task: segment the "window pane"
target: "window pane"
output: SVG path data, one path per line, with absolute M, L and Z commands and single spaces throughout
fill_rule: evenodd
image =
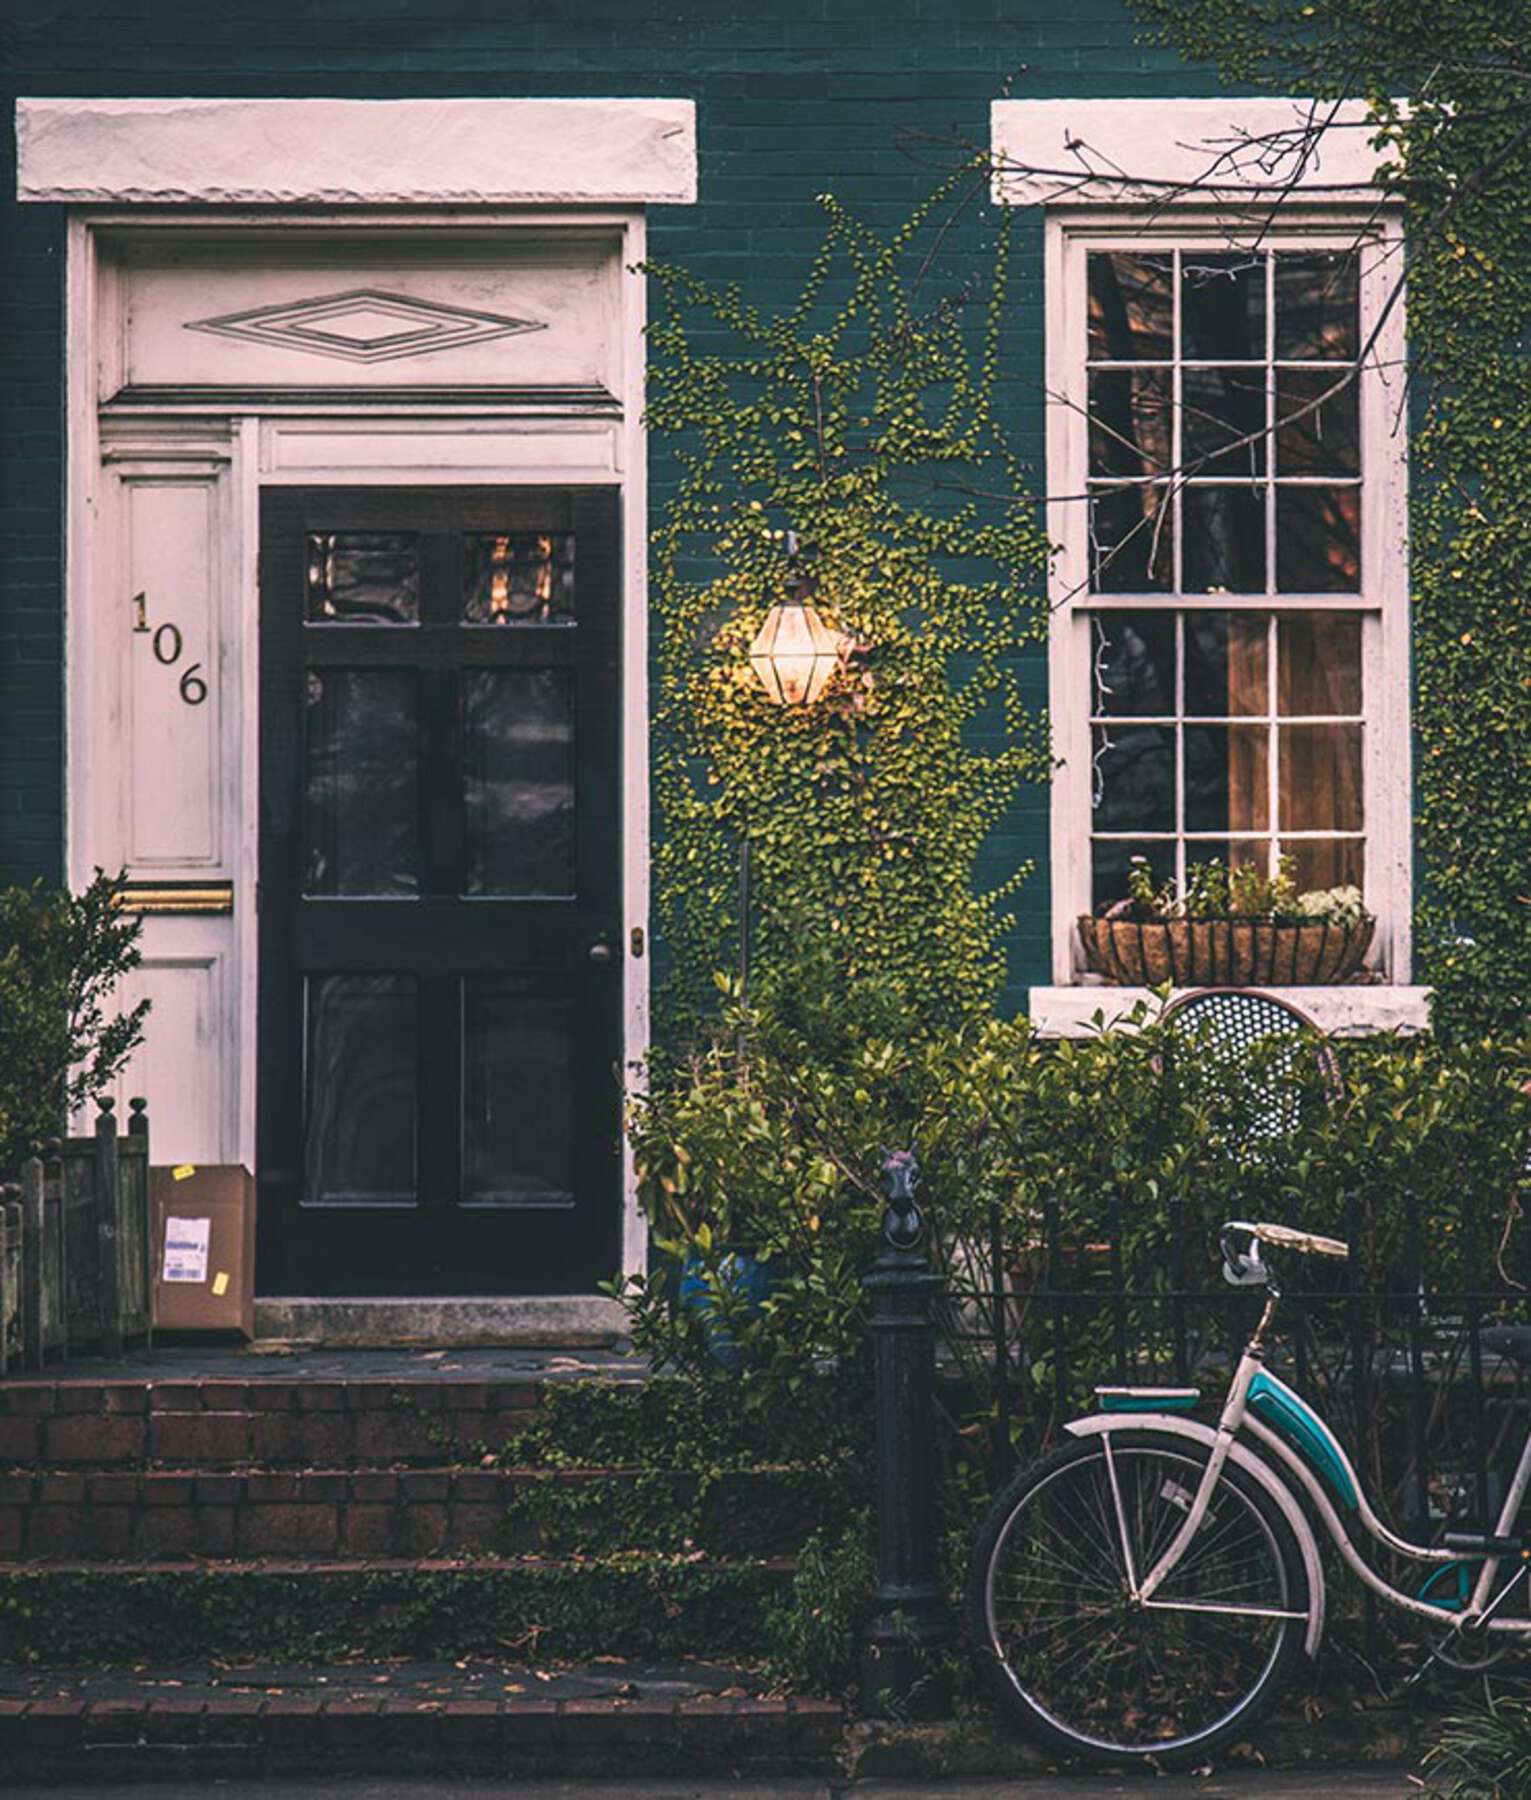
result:
M 467 672 L 463 679 L 463 763 L 466 851 L 467 894 L 568 894 L 574 887 L 574 690 L 571 670 L 563 669 L 494 669 Z
M 1163 473 L 1172 461 L 1170 417 L 1170 370 L 1144 367 L 1130 370 L 1102 370 L 1089 373 L 1089 471 L 1091 475 L 1136 476 Z
M 1134 856 L 1145 858 L 1156 889 L 1174 875 L 1176 862 L 1174 842 L 1156 841 L 1096 840 L 1092 845 L 1092 909 L 1096 911 L 1126 897 L 1129 870 Z
M 1265 727 L 1187 726 L 1184 732 L 1185 782 L 1185 827 L 1187 831 L 1262 830 L 1269 827 L 1268 734 Z
M 1182 376 L 1182 465 L 1185 475 L 1200 476 L 1223 474 L 1251 477 L 1265 473 L 1266 415 L 1265 371 L 1261 369 L 1212 369 L 1186 368 Z
M 1354 360 L 1359 353 L 1358 258 L 1353 251 L 1276 253 L 1274 273 L 1275 315 L 1274 347 L 1277 359 Z
M 1173 579 L 1171 520 L 1163 508 L 1166 490 L 1159 486 L 1098 489 L 1091 496 L 1090 586 L 1092 592 L 1131 593 L 1170 590 Z
M 465 980 L 464 1201 L 470 1205 L 555 1206 L 574 1203 L 573 1028 L 571 1003 L 565 998 L 531 992 L 516 978 L 488 976 Z
M 574 539 L 572 534 L 471 534 L 464 541 L 464 622 L 475 625 L 538 624 L 573 621 L 574 613 Z
M 1284 593 L 1359 592 L 1360 578 L 1360 492 L 1358 487 L 1278 486 L 1276 503 L 1277 589 Z
M 1158 612 L 1098 613 L 1092 621 L 1095 638 L 1093 709 L 1097 714 L 1114 716 L 1173 715 L 1175 708 L 1175 622 L 1173 613 Z
M 1283 829 L 1357 831 L 1363 828 L 1362 725 L 1341 725 L 1284 725 L 1279 727 L 1280 817 Z
M 1184 592 L 1241 594 L 1265 592 L 1265 514 L 1263 491 L 1250 486 L 1187 487 L 1182 493 L 1182 515 L 1184 538 L 1182 583 Z
M 409 1203 L 416 1199 L 417 993 L 414 977 L 392 974 L 310 976 L 306 983 L 305 1198 L 308 1202 Z
M 356 622 L 378 624 L 414 624 L 419 618 L 418 539 L 413 533 L 334 532 L 307 535 L 306 619 L 311 623 Z
M 1277 374 L 1276 408 L 1278 423 L 1276 438 L 1277 470 L 1281 474 L 1348 475 L 1359 474 L 1358 377 L 1334 393 L 1336 382 L 1344 377 L 1344 369 L 1306 371 L 1280 370 Z
M 1268 707 L 1268 613 L 1188 612 L 1184 615 L 1185 647 L 1185 712 L 1187 717 L 1233 717 L 1265 714 Z
M 1097 794 L 1093 824 L 1097 831 L 1173 831 L 1175 824 L 1175 733 L 1169 726 L 1096 726 L 1094 734 Z
M 1164 256 L 1096 252 L 1088 254 L 1089 320 L 1088 354 L 1091 360 L 1168 360 L 1172 355 L 1172 258 Z
M 420 839 L 417 708 L 417 677 L 412 670 L 322 669 L 307 673 L 305 740 L 304 892 L 314 895 L 412 896 L 418 892 Z
M 1284 716 L 1359 714 L 1362 708 L 1361 619 L 1352 613 L 1293 613 L 1280 616 L 1278 627 L 1278 711 Z
M 1327 889 L 1339 886 L 1353 886 L 1364 891 L 1364 838 L 1296 840 L 1282 845 L 1284 852 L 1294 857 L 1296 864 L 1296 881 L 1300 892 Z
M 1266 353 L 1265 304 L 1265 257 L 1261 254 L 1183 252 L 1182 258 L 1181 305 L 1181 353 L 1184 358 L 1203 361 L 1264 360 Z

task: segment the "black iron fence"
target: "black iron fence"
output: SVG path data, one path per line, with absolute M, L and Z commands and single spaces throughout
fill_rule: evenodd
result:
M 1490 1528 L 1531 1416 L 1525 1371 L 1484 1342 L 1483 1332 L 1494 1323 L 1531 1323 L 1531 1251 L 1516 1194 L 1460 1194 L 1432 1207 L 1405 1189 L 1384 1222 L 1351 1203 L 1343 1227 L 1352 1252 L 1347 1262 L 1276 1253 L 1284 1294 L 1267 1360 L 1321 1412 L 1344 1444 L 1374 1502 L 1409 1538 L 1429 1541 L 1450 1527 Z M 992 1484 L 1048 1446 L 1068 1419 L 1092 1409 L 1095 1384 L 1200 1386 L 1214 1408 L 1254 1323 L 1264 1296 L 1222 1282 L 1213 1207 L 1160 1201 L 1148 1230 L 1129 1195 L 1108 1193 L 1082 1228 L 1051 1203 L 1019 1218 L 994 1208 L 986 1237 L 947 1241 L 938 1249 L 947 1279 L 943 1318 L 944 1360 L 963 1397 L 948 1410 L 971 1444 L 979 1420 Z M 1232 1216 L 1258 1217 L 1243 1202 Z

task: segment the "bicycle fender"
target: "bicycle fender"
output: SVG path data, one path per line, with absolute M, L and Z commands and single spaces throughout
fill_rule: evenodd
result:
M 1310 1658 L 1316 1657 L 1323 1633 L 1325 1614 L 1325 1583 L 1317 1541 L 1308 1518 L 1289 1488 L 1267 1463 L 1238 1441 L 1229 1446 L 1228 1456 L 1262 1488 L 1291 1526 L 1299 1545 L 1309 1589 L 1309 1607 L 1304 1649 Z M 1179 1415 L 1144 1413 L 1114 1415 L 1093 1415 L 1066 1423 L 1064 1430 L 1078 1438 L 1117 1432 L 1151 1430 L 1192 1440 L 1209 1449 L 1217 1439 L 1212 1427 Z

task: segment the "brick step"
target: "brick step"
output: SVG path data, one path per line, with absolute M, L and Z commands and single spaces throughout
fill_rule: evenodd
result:
M 116 1380 L 31 1376 L 0 1382 L 0 1466 L 91 1467 L 155 1464 L 172 1468 L 304 1464 L 331 1468 L 354 1464 L 474 1462 L 485 1452 L 497 1452 L 532 1420 L 544 1386 L 540 1381 L 458 1381 L 435 1378 L 338 1380 Z
M 0 1472 L 0 1556 L 11 1559 L 153 1559 L 181 1555 L 205 1558 L 488 1555 L 700 1549 L 760 1558 L 795 1551 L 812 1529 L 840 1529 L 859 1497 L 855 1471 L 790 1466 L 728 1471 L 704 1483 L 694 1474 L 676 1471 L 576 1469 L 306 1469 L 299 1471 L 65 1470 Z
M 764 1611 L 786 1593 L 794 1569 L 790 1559 L 725 1560 L 633 1553 L 599 1558 L 531 1558 L 497 1561 L 344 1559 L 241 1562 L 0 1563 L 0 1664 L 275 1659 L 309 1662 L 361 1657 L 458 1658 L 531 1654 L 561 1661 L 603 1656 L 759 1656 Z
M 696 1774 L 699 1769 L 827 1775 L 846 1722 L 838 1701 L 764 1696 L 753 1672 L 718 1665 L 604 1662 L 584 1667 L 507 1664 L 374 1664 L 232 1670 L 170 1664 L 128 1675 L 98 1671 L 7 1671 L 0 1680 L 0 1763 L 12 1781 L 78 1782 L 237 1776 L 247 1781 L 300 1774 L 558 1775 Z

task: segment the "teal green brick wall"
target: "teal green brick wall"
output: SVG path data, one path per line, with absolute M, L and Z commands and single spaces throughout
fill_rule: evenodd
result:
M 160 96 L 678 95 L 698 102 L 700 203 L 651 213 L 651 254 L 740 282 L 762 307 L 789 296 L 818 235 L 813 196 L 828 189 L 877 223 L 895 224 L 929 188 L 938 154 L 924 138 L 947 133 L 976 145 L 987 141 L 989 103 L 996 97 L 1183 95 L 1216 92 L 1216 78 L 1140 41 L 1140 27 L 1118 0 L 579 0 L 124 0 L 12 0 L 3 32 L 10 94 Z M 61 873 L 64 833 L 62 211 L 7 206 L 0 270 L 0 387 L 6 415 L 0 438 L 0 882 Z M 1025 888 L 1010 957 L 1010 1005 L 1049 973 L 1045 791 L 1031 789 L 990 845 L 980 877 L 987 883 L 1032 857 L 1039 870 Z M 1012 422 L 1042 484 L 1040 230 L 1032 220 L 1023 228 L 1007 379 Z M 948 245 L 953 269 L 980 252 L 994 220 L 979 206 Z M 1032 699 L 1043 701 L 1046 673 L 1039 654 L 1024 671 Z M 14 194 L 14 147 L 7 136 L 2 191 Z M 656 460 L 652 492 L 662 504 L 668 471 Z

